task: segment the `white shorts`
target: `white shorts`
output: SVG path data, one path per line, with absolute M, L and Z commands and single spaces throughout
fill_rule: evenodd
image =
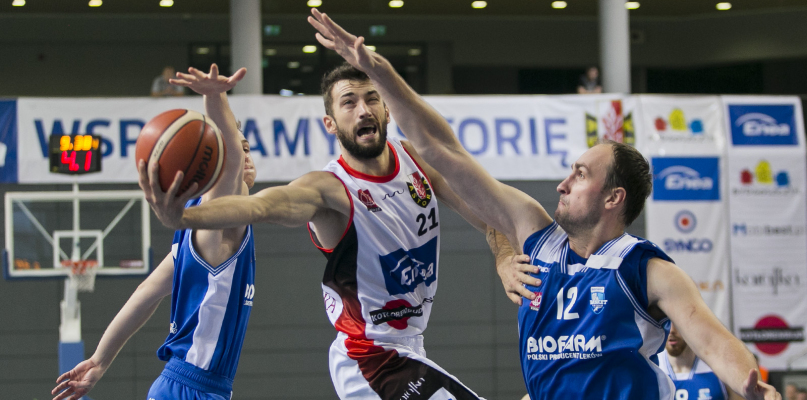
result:
M 455 378 L 426 357 L 422 336 L 370 340 L 350 338 L 344 333 L 340 332 L 331 346 L 329 354 L 331 375 L 334 386 L 340 399 L 387 400 L 480 400 L 478 396 Z

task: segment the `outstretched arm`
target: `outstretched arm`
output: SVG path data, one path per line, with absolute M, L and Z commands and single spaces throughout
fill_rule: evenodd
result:
M 691 278 L 675 265 L 669 262 L 654 258 L 649 261 L 647 267 L 647 284 L 648 300 L 651 306 L 656 306 L 669 317 L 686 342 L 701 359 L 709 365 L 722 382 L 726 383 L 730 389 L 742 395 L 747 399 L 760 400 L 777 400 L 782 398 L 774 388 L 758 379 L 759 374 L 755 360 L 744 344 L 732 335 L 719 321 L 704 303 L 698 290 Z
M 300 226 L 332 210 L 345 215 L 350 215 L 350 201 L 341 182 L 328 172 L 310 172 L 287 185 L 268 188 L 250 196 L 227 196 L 218 198 L 202 204 L 196 207 L 184 208 L 185 196 L 175 197 L 182 177 L 180 174 L 166 193 L 161 191 L 158 181 L 158 167 L 155 163 L 150 166 L 147 174 L 143 161 L 139 164 L 140 179 L 139 183 L 155 213 L 164 225 L 173 229 L 223 229 L 247 225 L 258 222 L 278 224 L 286 226 Z
M 410 88 L 385 58 L 367 49 L 363 38 L 352 35 L 333 22 L 328 16 L 312 8 L 313 17 L 309 17 L 309 23 L 318 30 L 316 39 L 327 48 L 334 50 L 353 66 L 368 74 L 397 122 L 413 146 L 428 163 L 443 175 L 451 187 L 468 205 L 473 212 L 487 224 L 518 240 L 520 245 L 532 233 L 550 224 L 552 220 L 539 203 L 526 194 L 493 179 L 462 146 L 443 117 Z
M 55 400 L 67 399 L 72 400 L 78 400 L 93 388 L 109 367 L 119 352 L 132 335 L 139 330 L 146 321 L 153 315 L 163 298 L 171 293 L 173 281 L 174 266 L 172 254 L 168 254 L 160 264 L 138 287 L 110 324 L 101 339 L 95 352 L 92 356 L 58 378 L 57 385 L 52 391 Z
M 243 185 L 243 172 L 244 154 L 241 143 L 241 136 L 237 128 L 237 122 L 231 110 L 227 99 L 226 92 L 234 87 L 246 74 L 246 69 L 242 68 L 230 77 L 219 75 L 217 64 L 212 64 L 208 74 L 191 67 L 188 74 L 177 72 L 177 78 L 169 80 L 172 84 L 189 88 L 204 96 L 205 109 L 206 113 L 221 131 L 224 144 L 225 162 L 217 182 L 203 197 L 203 203 L 218 197 L 242 193 Z

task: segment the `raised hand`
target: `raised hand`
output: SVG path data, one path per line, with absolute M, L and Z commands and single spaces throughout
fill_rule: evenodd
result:
M 219 75 L 217 64 L 212 64 L 209 73 L 206 74 L 199 70 L 192 67 L 188 68 L 189 74 L 177 72 L 177 78 L 173 78 L 168 81 L 172 84 L 187 87 L 199 94 L 204 95 L 213 95 L 226 92 L 233 88 L 246 75 L 246 68 L 239 69 L 236 73 L 229 77 Z
M 743 398 L 750 400 L 781 400 L 782 396 L 776 390 L 773 386 L 763 382 L 758 379 L 758 371 L 755 369 L 751 369 L 748 377 L 744 383 L 743 388 Z
M 358 69 L 366 73 L 376 65 L 376 60 L 377 54 L 367 48 L 364 44 L 364 38 L 353 35 L 346 31 L 332 20 L 325 14 L 319 12 L 316 8 L 312 8 L 312 12 L 313 16 L 308 16 L 308 21 L 318 32 L 315 37 L 324 47 L 335 51 L 349 63 Z
M 57 380 L 57 386 L 52 390 L 51 394 L 56 396 L 52 400 L 77 400 L 90 391 L 105 373 L 105 369 L 97 365 L 90 359 L 80 363 L 73 369 L 61 375 Z
M 182 228 L 181 221 L 184 210 L 184 206 L 198 188 L 198 184 L 195 181 L 180 197 L 176 195 L 179 189 L 184 176 L 183 171 L 178 171 L 172 184 L 169 188 L 167 192 L 163 192 L 160 186 L 159 177 L 159 166 L 157 162 L 150 163 L 147 168 L 145 160 L 138 161 L 139 185 L 144 192 L 145 198 L 151 206 L 158 218 L 165 226 L 175 230 Z
M 522 296 L 533 301 L 535 294 L 523 286 L 526 284 L 534 286 L 539 286 L 541 282 L 540 279 L 534 278 L 529 275 L 530 272 L 537 273 L 537 267 L 530 264 L 530 257 L 522 254 L 509 257 L 504 257 L 497 261 L 496 268 L 509 299 L 518 305 L 522 305 Z

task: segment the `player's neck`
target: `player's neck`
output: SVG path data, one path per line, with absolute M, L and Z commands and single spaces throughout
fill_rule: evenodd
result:
M 601 222 L 591 229 L 573 235 L 569 234 L 569 244 L 571 249 L 578 255 L 587 259 L 594 253 L 600 249 L 605 243 L 620 236 L 624 233 L 624 228 L 620 225 Z
M 674 373 L 688 373 L 692 370 L 693 366 L 696 356 L 691 348 L 687 347 L 681 354 L 676 357 L 674 357 L 668 354 L 668 357 Z
M 353 169 L 364 174 L 375 176 L 385 176 L 391 174 L 395 169 L 395 165 L 396 161 L 393 158 L 389 146 L 387 145 L 379 156 L 372 159 L 361 159 L 356 157 L 345 151 L 342 156 L 346 163 Z

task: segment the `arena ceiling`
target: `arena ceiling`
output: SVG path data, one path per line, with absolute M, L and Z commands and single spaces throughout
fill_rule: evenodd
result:
M 336 15 L 341 14 L 393 15 L 416 16 L 430 15 L 445 16 L 455 15 L 540 16 L 593 16 L 597 14 L 598 0 L 565 0 L 567 6 L 563 9 L 552 9 L 553 0 L 486 0 L 487 6 L 481 10 L 470 7 L 473 0 L 405 0 L 401 8 L 390 8 L 387 0 L 321 0 L 320 10 Z M 178 13 L 187 14 L 226 14 L 229 10 L 229 0 L 173 0 L 172 7 L 160 7 L 160 0 L 92 0 L 103 2 L 100 7 L 89 7 L 88 0 L 0 0 L 0 13 L 5 14 L 79 13 L 84 14 L 164 14 Z M 774 11 L 784 11 L 795 8 L 807 8 L 807 0 L 639 0 L 639 8 L 630 11 L 633 16 L 676 17 Z M 262 0 L 262 10 L 264 14 L 308 14 L 307 0 Z M 731 9 L 727 11 L 717 11 L 716 4 L 722 1 L 731 2 Z M 12 2 L 25 2 L 24 6 L 13 6 Z

